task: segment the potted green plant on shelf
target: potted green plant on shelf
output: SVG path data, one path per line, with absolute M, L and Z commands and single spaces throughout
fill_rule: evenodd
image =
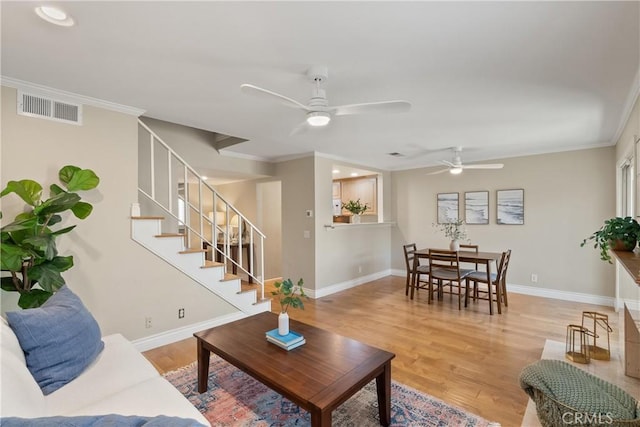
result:
M 342 203 L 342 208 L 347 210 L 352 214 L 351 223 L 360 223 L 360 217 L 368 208 L 367 203 L 361 203 L 359 198 L 356 200 L 350 200 L 346 203 Z
M 74 229 L 74 225 L 55 230 L 51 227 L 63 221 L 62 212 L 70 211 L 79 219 L 86 219 L 94 209 L 91 204 L 81 201 L 81 197 L 75 192 L 95 189 L 99 183 L 99 177 L 91 170 L 69 165 L 60 169 L 58 176 L 65 189 L 56 184 L 50 185 L 50 198 L 42 200 L 43 185 L 31 180 L 10 181 L 0 194 L 0 198 L 15 192 L 27 205 L 27 209 L 19 213 L 11 223 L 0 228 L 0 260 L 1 272 L 10 274 L 1 278 L 0 282 L 2 290 L 20 293 L 18 304 L 21 308 L 30 308 L 40 306 L 66 283 L 61 274 L 73 266 L 73 256 L 59 256 L 55 238 Z
M 443 232 L 445 236 L 451 239 L 450 246 L 450 250 L 458 251 L 460 248 L 460 241 L 463 240 L 468 242 L 469 240 L 467 236 L 465 227 L 462 219 L 458 219 L 458 220 L 450 222 L 439 224 L 432 224 L 432 226 Z
M 300 278 L 296 285 L 289 279 L 282 281 L 276 281 L 274 285 L 276 290 L 271 292 L 271 295 L 278 297 L 281 309 L 278 319 L 278 333 L 281 335 L 287 335 L 289 332 L 289 321 L 288 310 L 290 307 L 304 309 L 304 304 L 301 298 L 306 298 L 303 286 L 304 283 L 302 278 Z
M 634 251 L 640 236 L 640 225 L 633 217 L 615 217 L 605 221 L 603 226 L 583 241 L 580 245 L 582 247 L 586 245 L 588 241 L 594 241 L 594 249 L 599 249 L 600 253 L 600 259 L 611 263 L 611 257 L 609 253 L 609 249 L 617 250 Z

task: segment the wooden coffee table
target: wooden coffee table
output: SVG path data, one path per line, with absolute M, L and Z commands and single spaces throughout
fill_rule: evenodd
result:
M 314 427 L 331 427 L 331 412 L 374 378 L 376 383 L 380 422 L 384 427 L 390 424 L 391 361 L 396 355 L 365 344 L 294 320 L 289 321 L 291 330 L 302 333 L 307 343 L 289 352 L 266 341 L 265 332 L 277 327 L 277 315 L 266 312 L 193 334 L 197 339 L 198 369 L 198 392 L 207 392 L 210 353 L 214 353 L 290 400 L 309 412 Z

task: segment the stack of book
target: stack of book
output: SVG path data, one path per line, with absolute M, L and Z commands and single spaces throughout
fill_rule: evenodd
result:
M 266 332 L 266 340 L 288 351 L 305 344 L 306 341 L 303 336 L 298 333 L 291 331 L 286 335 L 279 335 L 277 328 Z

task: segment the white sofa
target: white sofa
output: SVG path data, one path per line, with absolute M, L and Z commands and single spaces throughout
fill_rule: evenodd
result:
M 127 340 L 120 333 L 103 337 L 104 349 L 93 363 L 79 376 L 59 389 L 45 396 L 31 374 L 27 367 L 24 355 L 17 338 L 5 319 L 0 320 L 0 417 L 38 418 L 56 416 L 88 416 L 114 414 L 153 417 L 160 415 L 193 419 L 205 425 L 209 425 L 208 421 L 183 395 L 159 374 L 150 362 Z

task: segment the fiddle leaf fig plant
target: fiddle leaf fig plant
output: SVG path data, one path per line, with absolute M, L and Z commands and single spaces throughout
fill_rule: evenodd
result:
M 632 250 L 635 248 L 640 237 L 640 225 L 633 217 L 615 217 L 605 221 L 603 226 L 582 242 L 580 246 L 585 246 L 589 240 L 594 242 L 594 248 L 600 250 L 600 259 L 611 263 L 611 257 L 609 253 L 609 248 L 617 249 Z
M 100 180 L 92 170 L 84 169 L 71 165 L 67 165 L 60 169 L 58 176 L 63 187 L 53 183 L 49 188 L 49 198 L 42 201 L 43 191 L 42 185 L 32 180 L 9 181 L 5 188 L 0 192 L 0 198 L 13 193 L 22 199 L 27 205 L 25 210 L 17 215 L 12 222 L 0 228 L 0 267 L 2 274 L 0 285 L 3 290 L 20 293 L 18 304 L 21 308 L 30 308 L 40 306 L 66 283 L 61 274 L 73 266 L 73 256 L 59 256 L 56 244 L 56 238 L 73 230 L 75 225 L 54 230 L 53 226 L 62 222 L 64 212 L 71 211 L 76 218 L 85 219 L 92 213 L 93 205 L 82 201 L 78 191 L 88 191 L 97 187 Z
M 276 290 L 271 292 L 272 295 L 278 297 L 281 308 L 281 313 L 286 313 L 289 307 L 304 309 L 302 298 L 306 298 L 303 287 L 303 280 L 301 277 L 295 286 L 291 279 L 287 279 L 282 282 L 277 281 L 274 285 Z

